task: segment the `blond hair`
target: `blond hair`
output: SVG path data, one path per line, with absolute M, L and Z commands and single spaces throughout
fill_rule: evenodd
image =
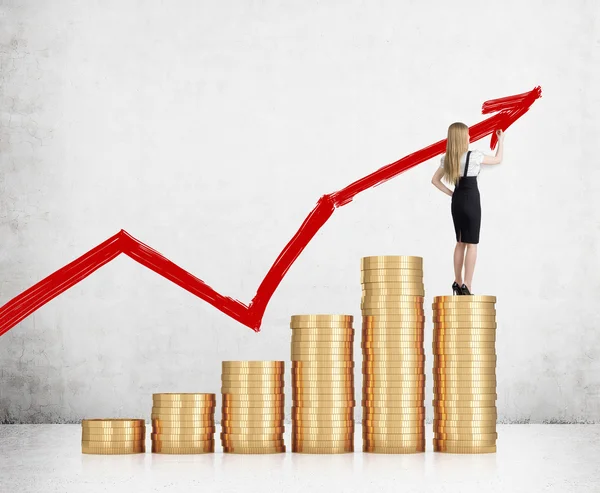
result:
M 455 122 L 448 127 L 448 131 L 446 149 L 446 153 L 444 157 L 444 173 L 443 178 L 447 183 L 455 185 L 458 181 L 460 177 L 460 158 L 464 153 L 468 151 L 468 144 L 467 140 L 468 132 L 468 126 L 461 122 Z

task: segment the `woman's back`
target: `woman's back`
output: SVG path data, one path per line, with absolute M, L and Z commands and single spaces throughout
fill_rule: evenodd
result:
M 469 159 L 469 166 L 467 176 L 477 176 L 480 172 L 482 163 L 484 158 L 484 154 L 480 151 L 475 149 L 476 150 L 472 150 Z M 467 152 L 466 152 L 461 155 L 459 162 L 460 166 L 460 177 L 464 176 L 464 172 L 465 168 Z M 440 168 L 443 168 L 444 164 L 444 155 L 442 155 L 440 159 Z

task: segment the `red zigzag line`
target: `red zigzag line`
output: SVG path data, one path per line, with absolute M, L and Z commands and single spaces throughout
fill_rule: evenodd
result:
M 352 183 L 339 191 L 322 196 L 293 237 L 279 255 L 258 288 L 255 296 L 249 305 L 218 293 L 204 282 L 175 264 L 159 253 L 122 230 L 93 249 L 23 292 L 0 308 L 0 335 L 5 333 L 36 310 L 122 253 L 187 290 L 210 304 L 230 317 L 258 332 L 269 300 L 292 264 L 337 208 L 348 204 L 359 193 L 384 182 L 419 164 L 445 152 L 446 140 L 441 140 L 384 167 Z M 497 141 L 495 129 L 505 130 L 526 113 L 535 100 L 541 97 L 541 87 L 537 86 L 529 92 L 484 102 L 482 113 L 500 112 L 495 115 L 471 127 L 470 136 L 472 142 L 492 134 L 490 148 L 494 148 Z

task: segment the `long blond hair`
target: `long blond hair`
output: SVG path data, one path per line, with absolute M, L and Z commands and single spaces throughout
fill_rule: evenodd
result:
M 460 177 L 460 158 L 464 153 L 468 151 L 468 144 L 467 140 L 468 132 L 468 126 L 461 122 L 453 122 L 448 128 L 446 151 L 444 159 L 444 180 L 450 184 L 456 184 Z

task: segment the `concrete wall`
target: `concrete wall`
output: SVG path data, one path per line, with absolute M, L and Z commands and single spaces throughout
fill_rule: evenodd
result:
M 483 218 L 474 292 L 498 296 L 498 420 L 513 422 L 598 422 L 600 418 L 600 175 L 596 144 L 600 130 L 600 15 L 595 1 L 418 2 L 414 1 L 248 2 L 128 0 L 89 2 L 0 1 L 0 305 L 120 230 L 124 229 L 225 294 L 249 302 L 268 268 L 320 196 L 446 136 L 447 125 L 455 121 L 478 123 L 482 101 L 523 92 L 541 84 L 544 96 L 505 134 L 505 163 L 480 175 Z M 291 313 L 350 313 L 360 321 L 360 256 L 391 254 L 424 256 L 427 319 L 425 348 L 431 348 L 431 302 L 434 295 L 450 294 L 454 237 L 448 198 L 430 184 L 438 157 L 356 198 L 353 203 L 337 211 L 289 271 L 268 307 L 261 332 L 257 334 L 126 257 L 120 257 L 45 306 L 0 338 L 0 422 L 76 422 L 84 417 L 150 416 L 151 392 L 219 391 L 222 359 L 289 359 Z M 488 138 L 470 146 L 492 154 Z M 432 382 L 428 378 L 426 402 L 431 410 Z M 361 383 L 359 369 L 355 385 L 359 396 Z M 360 361 L 359 337 L 354 356 Z

